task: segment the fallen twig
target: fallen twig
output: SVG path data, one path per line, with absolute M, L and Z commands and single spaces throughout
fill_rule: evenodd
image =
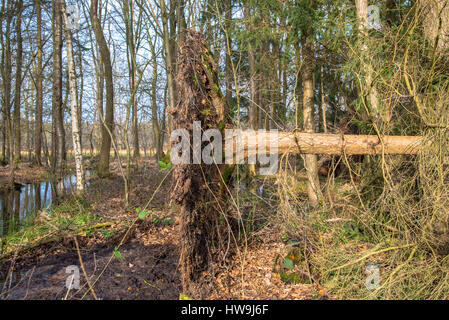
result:
M 91 284 L 88 276 L 85 269 L 82 258 L 79 248 L 78 242 L 76 236 L 74 237 L 75 243 L 75 247 L 76 245 L 77 252 L 82 270 L 85 277 L 90 290 L 95 300 L 99 300 L 95 293 Z

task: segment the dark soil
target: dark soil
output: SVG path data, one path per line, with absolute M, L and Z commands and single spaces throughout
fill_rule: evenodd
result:
M 114 257 L 99 280 L 94 286 L 94 291 L 99 299 L 178 299 L 181 288 L 180 276 L 178 270 L 179 255 L 177 245 L 164 243 L 160 244 L 146 245 L 134 238 L 120 247 L 121 258 Z M 65 244 L 59 243 L 40 248 L 27 257 L 22 257 L 16 261 L 13 279 L 11 283 L 2 281 L 1 286 L 4 287 L 2 299 L 64 299 L 67 293 L 66 280 L 70 273 L 66 273 L 66 267 L 72 265 L 80 266 L 78 255 L 72 240 Z M 91 283 L 94 283 L 113 253 L 113 247 L 109 244 L 89 249 L 81 246 L 83 262 Z M 71 291 L 66 299 L 80 299 L 88 289 L 83 273 L 80 267 L 80 289 Z M 10 264 L 4 263 L 0 266 L 3 280 L 10 269 Z M 48 251 L 57 251 L 60 246 L 64 246 L 61 253 L 48 255 Z M 94 299 L 89 292 L 83 299 Z

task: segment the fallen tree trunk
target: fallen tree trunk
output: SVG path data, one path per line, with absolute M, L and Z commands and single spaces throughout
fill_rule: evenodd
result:
M 423 139 L 421 136 L 384 136 L 380 138 L 374 135 L 346 135 L 298 132 L 281 132 L 275 133 L 271 132 L 255 132 L 251 134 L 246 133 L 249 139 L 243 139 L 243 148 L 245 157 L 257 154 L 259 151 L 257 142 L 263 142 L 267 146 L 268 150 L 277 144 L 277 152 L 280 154 L 290 153 L 295 154 L 316 154 L 339 155 L 345 154 L 350 155 L 357 155 L 394 154 L 412 155 L 418 153 Z M 236 137 L 226 139 L 226 143 L 236 143 L 229 140 Z M 237 147 L 233 147 L 234 153 L 237 151 Z

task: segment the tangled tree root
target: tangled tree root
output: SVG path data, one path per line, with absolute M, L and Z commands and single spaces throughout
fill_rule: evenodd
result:
M 174 187 L 171 194 L 172 199 L 180 206 L 181 226 L 181 246 L 180 263 L 183 287 L 184 292 L 194 297 L 207 295 L 207 281 L 203 276 L 206 272 L 212 274 L 212 262 L 221 260 L 228 250 L 230 239 L 229 225 L 225 208 L 225 190 L 222 177 L 224 166 L 215 164 L 208 165 L 202 164 L 179 164 L 174 167 Z M 224 128 L 226 108 L 223 98 L 218 88 L 216 71 L 213 60 L 201 34 L 188 30 L 185 42 L 181 44 L 178 62 L 178 74 L 176 79 L 178 86 L 178 99 L 177 106 L 169 112 L 173 115 L 174 129 L 187 129 L 191 138 L 193 135 L 193 121 L 201 121 L 201 128 L 202 132 L 210 128 Z M 190 155 L 193 155 L 192 148 L 193 144 L 190 140 Z

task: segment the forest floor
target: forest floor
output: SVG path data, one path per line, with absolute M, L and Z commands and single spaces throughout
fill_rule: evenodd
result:
M 8 242 L 8 248 L 0 256 L 0 290 L 2 299 L 95 299 L 85 280 L 83 267 L 97 299 L 179 299 L 182 292 L 178 262 L 180 242 L 178 230 L 179 224 L 175 207 L 170 205 L 169 196 L 172 182 L 168 179 L 161 184 L 166 173 L 161 171 L 156 161 L 139 162 L 138 169 L 133 168 L 131 180 L 130 209 L 124 210 L 123 183 L 116 161 L 111 166 L 112 175 L 107 179 L 92 178 L 84 200 L 69 199 L 50 217 L 44 213 L 39 216 L 36 223 L 47 226 L 53 230 L 45 235 L 24 234 L 27 229 Z M 287 252 L 288 247 L 276 230 L 263 229 L 264 235 L 253 241 L 227 266 L 227 270 L 216 275 L 215 286 L 208 299 L 306 299 L 323 298 L 324 291 L 314 285 L 304 283 L 293 284 L 282 280 L 280 274 L 274 271 L 275 260 Z M 66 281 L 71 273 L 66 273 L 66 268 L 71 265 L 80 266 L 80 289 L 67 290 Z M 27 182 L 35 175 L 41 177 L 46 174 L 40 169 L 28 168 L 23 163 L 17 175 Z M 139 214 L 154 193 L 154 198 L 146 209 L 149 214 L 139 219 Z M 68 218 L 78 223 L 76 228 L 66 223 Z M 23 172 L 34 173 L 29 175 Z

